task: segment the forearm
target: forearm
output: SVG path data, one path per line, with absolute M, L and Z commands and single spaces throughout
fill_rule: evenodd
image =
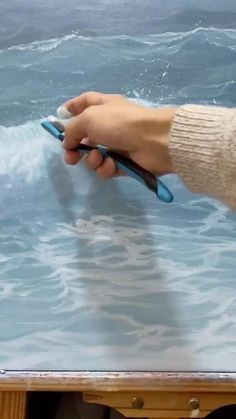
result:
M 193 192 L 207 194 L 226 202 L 230 206 L 236 209 L 236 109 L 228 109 L 220 107 L 210 107 L 195 105 L 186 105 L 178 108 L 173 119 L 171 129 L 169 147 L 173 164 L 177 173 L 189 189 Z

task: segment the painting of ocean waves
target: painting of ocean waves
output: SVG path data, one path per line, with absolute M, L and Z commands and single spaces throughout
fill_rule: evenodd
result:
M 179 1 L 174 10 L 162 1 L 147 1 L 145 12 L 140 1 L 126 2 L 125 15 L 119 0 L 86 1 L 68 2 L 65 12 L 63 3 L 58 1 L 47 2 L 38 15 L 37 7 L 24 0 L 21 6 L 4 0 L 0 6 L 1 23 L 0 50 L 0 205 L 0 369 L 121 370 L 236 371 L 236 215 L 222 204 L 207 197 L 190 194 L 175 175 L 164 179 L 176 197 L 172 204 L 161 204 L 153 194 L 131 179 L 120 179 L 108 182 L 99 180 L 83 166 L 68 167 L 64 164 L 60 145 L 39 127 L 41 118 L 55 112 L 56 108 L 68 98 L 87 90 L 118 92 L 135 101 L 151 107 L 195 103 L 236 106 L 236 2 L 226 1 L 222 12 L 220 2 L 206 1 L 196 9 L 193 2 Z M 17 7 L 19 28 L 13 23 Z M 104 28 L 97 17 L 104 13 Z M 51 16 L 52 26 L 45 25 Z M 37 15 L 40 21 L 33 25 Z M 88 19 L 85 26 L 85 12 Z

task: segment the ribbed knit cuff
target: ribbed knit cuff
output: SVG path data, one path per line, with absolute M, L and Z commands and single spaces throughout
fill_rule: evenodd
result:
M 172 122 L 169 147 L 173 164 L 177 173 L 189 189 L 196 193 L 202 193 L 216 197 L 225 200 L 230 190 L 230 186 L 228 182 L 232 181 L 226 173 L 230 174 L 230 167 L 225 167 L 225 163 L 230 166 L 231 158 L 227 155 L 231 149 L 232 133 L 229 132 L 230 122 L 232 118 L 232 110 L 220 107 L 213 107 L 197 105 L 184 105 L 177 109 Z M 234 171 L 235 169 L 235 160 L 234 162 Z

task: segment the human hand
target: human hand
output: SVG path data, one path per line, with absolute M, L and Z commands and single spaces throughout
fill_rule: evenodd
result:
M 59 116 L 71 113 L 72 118 L 67 125 L 65 131 L 65 139 L 63 143 L 65 151 L 65 161 L 69 164 L 77 164 L 81 158 L 80 152 L 73 150 L 79 145 L 82 140 L 86 139 L 86 143 L 90 145 L 102 145 L 111 150 L 116 151 L 128 157 L 150 172 L 160 175 L 173 173 L 174 169 L 168 149 L 169 135 L 170 126 L 176 109 L 170 108 L 151 109 L 136 104 L 118 95 L 103 94 L 96 92 L 89 92 L 67 101 L 59 111 Z M 89 153 L 85 160 L 87 167 L 96 171 L 97 175 L 103 178 L 109 178 L 121 175 L 121 171 L 117 169 L 115 162 L 110 158 L 103 159 L 99 151 L 94 150 Z

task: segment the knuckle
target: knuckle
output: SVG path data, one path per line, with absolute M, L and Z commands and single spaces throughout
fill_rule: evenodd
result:
M 101 163 L 101 158 L 99 154 L 94 150 L 90 152 L 86 160 L 87 167 L 90 169 L 95 170 L 98 168 Z
M 96 165 L 94 161 L 91 161 L 87 158 L 85 161 L 87 168 L 91 170 L 95 170 L 96 169 Z
M 101 171 L 97 170 L 96 172 L 99 177 L 105 180 L 107 180 L 111 177 L 106 171 L 102 170 Z
M 112 98 L 116 100 L 123 100 L 124 99 L 122 95 L 120 94 L 115 94 L 111 95 Z
M 111 167 L 106 167 L 105 165 L 102 167 L 97 169 L 96 172 L 101 178 L 106 179 L 110 179 L 112 177 L 113 173 L 113 171 Z
M 70 100 L 68 103 L 67 107 L 72 114 L 76 115 L 77 111 L 77 97 L 75 97 L 71 99 Z
M 92 164 L 90 164 L 92 163 L 87 160 L 89 159 L 85 159 L 85 163 L 87 168 L 91 170 L 94 170 L 94 168 Z
M 84 94 L 85 102 L 87 105 L 91 103 L 91 102 L 98 94 L 98 92 L 94 91 L 89 91 Z

